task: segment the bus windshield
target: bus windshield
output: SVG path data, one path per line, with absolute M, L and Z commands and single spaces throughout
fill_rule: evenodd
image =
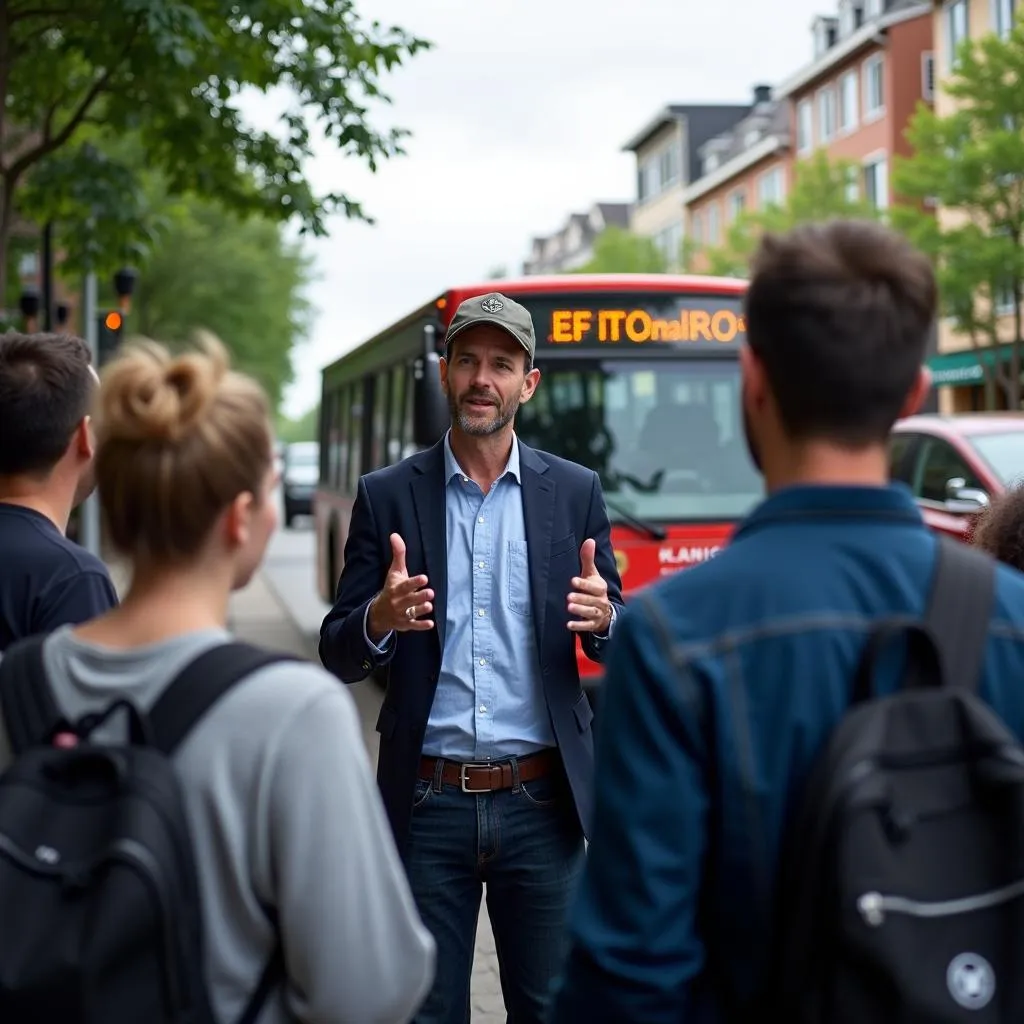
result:
M 532 399 L 518 410 L 516 433 L 527 444 L 580 463 L 597 471 L 607 498 L 610 518 L 663 522 L 742 518 L 763 495 L 763 481 L 750 460 L 743 435 L 739 362 L 733 359 L 689 359 L 674 361 L 622 359 L 549 363 L 542 367 L 542 382 Z

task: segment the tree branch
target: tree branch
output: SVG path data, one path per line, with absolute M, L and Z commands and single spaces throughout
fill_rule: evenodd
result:
M 52 134 L 52 124 L 57 108 L 55 104 L 46 114 L 42 141 L 27 152 L 11 166 L 8 173 L 12 179 L 17 179 L 28 168 L 65 144 L 76 130 L 83 122 L 92 106 L 108 85 L 115 71 L 128 54 L 138 33 L 138 21 L 120 55 L 92 84 L 65 124 L 56 134 Z
M 88 16 L 80 7 L 70 7 L 57 9 L 39 8 L 8 12 L 7 19 L 8 27 L 22 21 L 40 17 L 69 18 Z

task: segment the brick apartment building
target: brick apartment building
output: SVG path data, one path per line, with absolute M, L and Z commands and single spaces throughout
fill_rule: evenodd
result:
M 689 226 L 688 235 L 697 250 L 690 267 L 699 273 L 707 268 L 700 249 L 722 245 L 729 226 L 743 211 L 783 202 L 790 183 L 790 115 L 788 106 L 773 99 L 771 87 L 759 84 L 754 91 L 754 103 L 745 115 L 726 131 L 707 141 L 699 150 L 700 173 L 683 192 L 681 198 Z
M 755 89 L 755 105 L 745 117 L 700 148 L 701 172 L 682 195 L 694 241 L 712 247 L 721 244 L 729 224 L 741 211 L 783 202 L 792 181 L 794 164 L 822 147 L 830 158 L 856 161 L 861 171 L 849 185 L 850 192 L 884 210 L 891 202 L 892 155 L 911 153 L 903 131 L 921 99 L 931 103 L 934 90 L 933 17 L 930 5 L 912 0 L 840 0 L 836 16 L 819 16 L 812 24 L 813 59 L 773 90 L 761 85 Z M 704 269 L 698 256 L 694 269 Z
M 746 105 L 691 105 L 673 104 L 662 109 L 625 144 L 623 150 L 635 154 L 637 165 L 637 192 L 631 224 L 633 232 L 652 238 L 667 258 L 672 269 L 678 266 L 686 227 L 683 192 L 701 173 L 700 149 L 703 145 L 726 130 L 746 115 L 752 109 Z
M 966 38 L 976 39 L 991 32 L 1006 37 L 1013 25 L 1019 4 L 1014 0 L 935 0 L 932 7 L 936 81 L 935 108 L 940 117 L 955 112 L 956 101 L 942 90 L 943 80 L 954 71 L 955 52 Z M 955 331 L 953 322 L 948 318 L 940 321 L 938 335 L 938 355 L 930 361 L 933 380 L 939 391 L 939 409 L 944 412 L 974 411 L 984 408 L 984 371 L 968 337 Z M 1008 359 L 1014 331 L 1013 302 L 1012 293 L 997 298 L 1000 340 L 1005 344 L 995 354 L 996 358 Z M 951 224 L 958 214 L 940 207 L 937 213 L 940 223 Z M 1001 389 L 997 389 L 996 402 L 1004 403 Z

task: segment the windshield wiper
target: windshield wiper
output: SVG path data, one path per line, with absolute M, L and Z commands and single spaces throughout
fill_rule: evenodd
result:
M 651 537 L 656 540 L 665 540 L 668 532 L 661 526 L 635 516 L 624 509 L 612 500 L 605 496 L 606 505 L 619 517 L 618 521 L 628 524 L 638 531 Z

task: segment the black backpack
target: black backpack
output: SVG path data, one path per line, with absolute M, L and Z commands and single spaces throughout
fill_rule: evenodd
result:
M 216 1024 L 205 983 L 204 940 L 193 851 L 180 785 L 170 756 L 200 718 L 230 688 L 260 667 L 291 657 L 236 642 L 218 646 L 196 657 L 171 683 L 145 717 L 128 700 L 115 700 L 103 711 L 72 723 L 63 719 L 53 697 L 42 661 L 42 638 L 34 637 L 8 648 L 0 662 L 0 705 L 14 760 L 0 778 L 0 1022 L 12 1024 Z M 237 1024 L 252 1024 L 283 974 L 283 955 L 277 948 Z M 128 718 L 130 742 L 117 746 L 92 744 L 88 737 L 101 723 L 122 710 Z
M 811 776 L 783 849 L 777 910 L 778 959 L 772 970 L 780 1018 L 795 1024 L 932 1024 L 1024 1021 L 1024 751 L 1016 738 L 976 693 L 983 667 L 995 590 L 995 563 L 978 551 L 956 541 L 941 539 L 926 620 L 884 623 L 870 635 L 854 681 L 853 706 L 833 732 Z M 873 680 L 882 658 L 901 654 L 893 639 L 907 639 L 901 688 L 891 696 L 873 697 Z

